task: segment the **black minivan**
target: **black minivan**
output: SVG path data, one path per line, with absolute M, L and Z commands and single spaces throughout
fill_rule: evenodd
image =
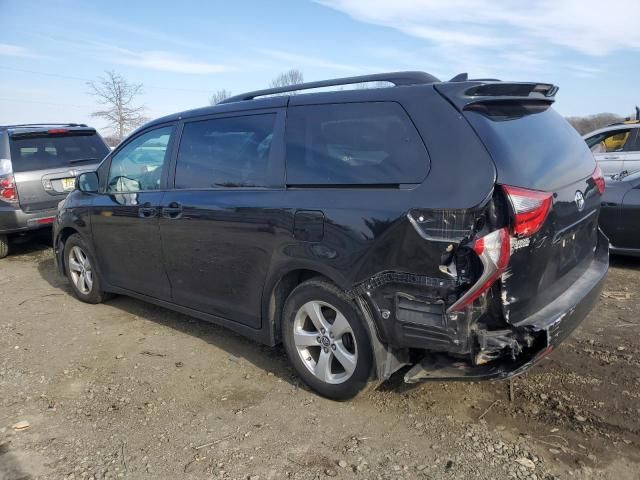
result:
M 300 377 L 319 394 L 339 400 L 355 396 L 369 381 L 386 379 L 404 366 L 406 383 L 425 380 L 503 378 L 520 373 L 558 345 L 589 312 L 597 298 L 608 268 L 608 242 L 597 226 L 604 181 L 586 144 L 569 124 L 551 108 L 557 88 L 549 84 L 470 80 L 463 74 L 445 83 L 423 72 L 402 72 L 315 82 L 247 93 L 215 106 L 175 114 L 151 122 L 136 131 L 105 159 L 96 172 L 79 175 L 76 189 L 61 206 L 54 225 L 54 247 L 59 268 L 80 300 L 96 304 L 112 293 L 132 296 L 222 325 L 270 346 L 281 342 Z M 385 81 L 389 87 L 326 91 L 329 87 Z

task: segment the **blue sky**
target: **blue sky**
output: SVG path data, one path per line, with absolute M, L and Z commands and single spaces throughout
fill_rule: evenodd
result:
M 93 3 L 79 0 L 0 0 L 0 124 L 17 122 L 64 121 L 86 122 L 101 128 L 102 122 L 89 116 L 98 107 L 84 83 L 113 68 L 131 81 L 145 84 L 141 100 L 151 118 L 207 104 L 210 94 L 222 87 L 235 93 L 267 86 L 271 78 L 290 67 L 302 70 L 306 80 L 399 70 L 424 70 L 446 80 L 463 71 L 475 77 L 552 82 L 560 86 L 556 107 L 563 115 L 584 115 L 603 111 L 629 115 L 640 101 L 640 51 L 640 0 L 618 0 L 609 4 L 593 0 L 530 0 L 526 2 L 503 0 L 325 0 L 139 2 L 114 0 Z

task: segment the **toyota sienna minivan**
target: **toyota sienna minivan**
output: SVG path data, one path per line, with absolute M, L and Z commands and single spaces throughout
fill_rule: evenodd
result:
M 520 373 L 547 354 L 583 320 L 598 297 L 608 266 L 608 242 L 597 226 L 604 181 L 588 147 L 572 127 L 552 107 L 557 87 L 549 84 L 470 80 L 464 73 L 445 83 L 423 72 L 401 72 L 323 81 L 245 93 L 214 106 L 171 115 L 145 124 L 111 152 L 94 173 L 84 173 L 60 209 L 54 225 L 54 247 L 59 268 L 80 300 L 97 304 L 112 294 L 124 294 L 216 323 L 270 346 L 282 343 L 299 376 L 314 390 L 333 399 L 350 399 L 373 380 L 383 380 L 404 367 L 404 381 L 505 378 Z M 384 88 L 327 89 L 366 82 L 387 82 Z

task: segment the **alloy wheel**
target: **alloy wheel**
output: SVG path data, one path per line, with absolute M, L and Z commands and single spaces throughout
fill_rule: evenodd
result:
M 85 295 L 89 294 L 93 287 L 93 273 L 91 264 L 87 255 L 79 246 L 73 246 L 69 252 L 68 265 L 71 279 L 78 291 Z
M 297 312 L 293 325 L 293 340 L 301 360 L 308 370 L 321 381 L 332 384 L 339 384 L 348 380 L 356 368 L 358 357 L 357 347 L 353 331 L 345 316 L 335 307 L 326 302 L 318 301 L 311 301 L 304 304 Z

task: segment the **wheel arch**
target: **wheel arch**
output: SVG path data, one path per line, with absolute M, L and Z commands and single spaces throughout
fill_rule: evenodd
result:
M 267 323 L 264 327 L 268 333 L 269 343 L 274 346 L 282 341 L 281 325 L 282 315 L 285 302 L 290 293 L 300 284 L 312 278 L 321 279 L 333 284 L 342 290 L 346 290 L 339 280 L 333 276 L 317 269 L 305 267 L 292 267 L 281 270 L 278 275 L 273 275 L 265 290 L 263 297 L 263 307 L 262 318 Z M 396 370 L 407 363 L 405 352 L 396 351 L 380 341 L 373 317 L 367 302 L 360 298 L 353 298 L 355 307 L 362 312 L 370 339 L 374 355 L 372 377 L 381 380 L 385 380 Z
M 271 277 L 267 283 L 263 294 L 262 307 L 262 317 L 270 334 L 271 344 L 275 345 L 281 342 L 281 320 L 284 303 L 291 292 L 295 287 L 312 278 L 321 278 L 341 288 L 340 285 L 340 279 L 330 273 L 320 271 L 325 270 L 306 266 L 291 266 L 281 269 Z
M 56 236 L 54 240 L 54 250 L 59 271 L 62 275 L 66 275 L 66 264 L 64 258 L 64 250 L 67 239 L 73 234 L 77 234 L 81 235 L 79 231 L 72 227 L 66 226 L 59 231 Z

